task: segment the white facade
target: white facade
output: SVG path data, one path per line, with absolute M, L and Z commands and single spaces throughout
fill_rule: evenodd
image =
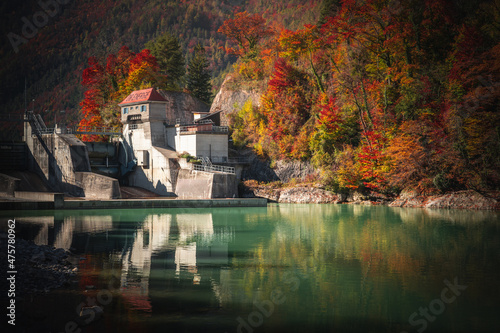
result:
M 193 156 L 200 157 L 208 157 L 212 162 L 219 163 L 223 163 L 227 162 L 228 156 L 228 134 L 217 134 L 213 133 L 209 134 L 202 133 L 184 134 L 178 130 L 175 139 L 175 146 L 177 151 L 181 153 L 186 152 Z
M 222 129 L 210 123 L 194 124 L 194 115 L 200 116 L 205 112 L 195 112 L 195 103 L 190 102 L 180 108 L 177 103 L 175 94 L 167 94 L 151 88 L 132 92 L 120 105 L 121 109 L 121 120 L 123 124 L 123 136 L 126 143 L 130 147 L 137 162 L 137 167 L 128 175 L 128 185 L 141 187 L 162 195 L 172 195 L 175 191 L 178 171 L 180 167 L 177 161 L 179 153 L 187 152 L 193 156 L 210 158 L 215 163 L 227 162 L 228 154 L 228 137 L 227 128 Z M 180 126 L 177 122 L 190 125 Z

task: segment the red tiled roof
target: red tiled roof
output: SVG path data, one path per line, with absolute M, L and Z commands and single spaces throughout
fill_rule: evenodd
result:
M 145 89 L 134 91 L 122 101 L 119 105 L 135 103 L 141 102 L 152 101 L 163 101 L 161 102 L 167 101 L 153 88 L 147 88 L 149 89 Z

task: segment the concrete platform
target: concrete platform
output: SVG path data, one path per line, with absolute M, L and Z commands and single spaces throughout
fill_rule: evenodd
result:
M 267 199 L 257 198 L 243 198 L 221 199 L 183 199 L 169 198 L 147 199 L 140 200 L 134 199 L 98 200 L 64 200 L 62 207 L 56 208 L 55 202 L 47 201 L 23 200 L 11 198 L 3 198 L 0 198 L 0 211 L 7 211 L 30 210 L 79 209 L 131 209 L 136 208 L 140 209 L 159 208 L 201 208 L 224 207 L 267 207 Z

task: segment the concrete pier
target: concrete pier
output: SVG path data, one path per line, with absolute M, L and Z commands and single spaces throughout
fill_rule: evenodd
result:
M 63 202 L 57 201 L 29 200 L 17 198 L 2 198 L 0 201 L 0 211 L 6 211 L 29 210 L 41 210 L 68 209 L 72 210 L 89 209 L 131 209 L 135 208 L 139 209 L 166 208 L 204 208 L 227 207 L 267 207 L 267 199 L 257 198 L 212 199 L 176 199 L 168 198 L 148 199 L 144 200 L 134 199 L 100 200 L 64 200 Z

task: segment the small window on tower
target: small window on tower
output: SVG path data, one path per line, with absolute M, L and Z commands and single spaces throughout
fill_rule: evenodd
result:
M 143 105 L 141 107 L 141 112 L 145 112 L 146 111 L 146 107 L 147 106 Z
M 124 107 L 126 108 L 123 108 L 123 112 L 124 114 L 128 114 L 129 110 L 128 107 Z

